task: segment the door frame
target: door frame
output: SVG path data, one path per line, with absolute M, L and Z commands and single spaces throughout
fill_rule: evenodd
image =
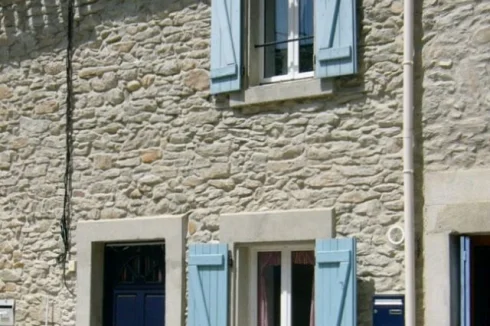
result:
M 423 230 L 420 235 L 423 236 L 423 289 L 424 321 L 425 325 L 456 326 L 460 325 L 460 297 L 459 254 L 455 256 L 455 249 L 454 238 L 460 235 L 475 236 L 490 234 L 490 169 L 471 169 L 467 170 L 451 170 L 440 172 L 428 172 L 424 174 L 424 188 L 423 201 L 424 205 L 423 224 Z M 422 300 L 417 300 L 421 308 Z
M 103 284 L 104 248 L 106 243 L 117 242 L 150 241 L 165 241 L 166 246 L 165 289 L 165 325 L 184 325 L 185 317 L 185 258 L 188 215 L 164 215 L 160 216 L 111 220 L 83 221 L 77 223 L 76 237 L 77 259 L 77 297 L 76 320 L 77 326 L 92 326 L 101 325 L 103 320 Z

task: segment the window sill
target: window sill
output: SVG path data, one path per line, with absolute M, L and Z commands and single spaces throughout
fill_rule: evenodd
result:
M 250 87 L 242 91 L 230 94 L 227 105 L 230 107 L 238 107 L 276 102 L 290 100 L 294 100 L 308 98 L 331 95 L 333 94 L 333 79 L 322 79 L 310 78 L 308 79 L 274 83 Z

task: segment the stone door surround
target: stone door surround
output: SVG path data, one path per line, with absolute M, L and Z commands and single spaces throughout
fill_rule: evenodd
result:
M 77 293 L 76 326 L 102 326 L 103 288 L 104 244 L 111 242 L 122 242 L 160 240 L 165 241 L 166 251 L 166 297 L 165 301 L 166 325 L 184 325 L 185 273 L 185 256 L 187 225 L 187 216 L 160 216 L 114 220 L 104 220 L 81 222 L 77 223 L 76 237 L 77 259 L 78 263 L 77 276 Z
M 431 172 L 426 174 L 424 180 L 424 198 L 425 202 L 424 219 L 424 287 L 425 313 L 425 325 L 431 325 L 450 326 L 459 325 L 459 285 L 458 254 L 455 244 L 456 237 L 461 234 L 469 235 L 490 234 L 490 169 L 471 169 L 440 172 Z

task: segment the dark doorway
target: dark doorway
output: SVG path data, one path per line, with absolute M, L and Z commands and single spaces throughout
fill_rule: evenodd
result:
M 471 275 L 472 279 L 471 285 L 472 291 L 472 315 L 473 325 L 490 325 L 490 236 L 478 236 L 471 238 L 472 242 L 472 257 L 471 266 L 472 271 Z
M 133 244 L 107 244 L 105 248 L 104 289 L 104 326 L 165 326 L 165 247 L 163 243 L 135 243 Z

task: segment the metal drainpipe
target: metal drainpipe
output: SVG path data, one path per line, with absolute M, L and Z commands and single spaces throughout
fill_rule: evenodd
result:
M 414 38 L 414 7 L 413 0 L 404 0 L 404 48 L 403 71 L 403 162 L 404 168 L 403 172 L 404 178 L 404 215 L 405 237 L 405 326 L 416 326 L 416 309 L 415 258 L 414 201 L 413 135 L 413 119 L 414 77 L 413 68 L 414 46 L 413 42 Z

